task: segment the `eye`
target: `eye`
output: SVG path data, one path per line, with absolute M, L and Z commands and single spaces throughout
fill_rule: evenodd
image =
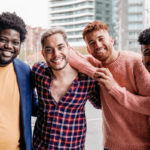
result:
M 61 46 L 57 49 L 61 50 L 65 47 L 63 46 Z
M 99 41 L 102 41 L 103 39 L 104 38 L 99 38 Z
M 145 53 L 144 52 L 144 56 L 150 56 L 150 51 L 149 51 Z
M 0 39 L 1 42 L 6 42 L 6 40 L 4 39 Z
M 14 45 L 19 45 L 21 43 L 19 42 L 13 42 Z
M 51 49 L 46 49 L 46 53 L 50 53 L 54 50 Z

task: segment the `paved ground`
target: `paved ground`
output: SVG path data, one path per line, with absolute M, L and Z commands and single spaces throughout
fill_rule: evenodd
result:
M 87 123 L 87 131 L 86 135 L 85 150 L 103 150 L 103 148 L 101 144 L 102 142 L 102 119 L 101 110 L 98 110 L 93 107 L 90 103 L 91 102 L 87 102 L 86 105 L 85 109 L 86 113 Z M 32 124 L 34 127 L 34 124 L 36 119 L 34 116 L 32 119 Z

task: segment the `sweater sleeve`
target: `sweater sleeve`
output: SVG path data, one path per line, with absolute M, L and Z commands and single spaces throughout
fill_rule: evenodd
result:
M 110 94 L 122 105 L 128 109 L 142 114 L 149 115 L 150 115 L 150 96 L 146 96 L 136 95 L 130 92 L 123 87 L 120 87 L 116 82 L 114 86 L 109 92 L 109 94 Z
M 97 69 L 97 66 L 98 68 L 100 66 L 100 62 L 91 56 L 89 55 L 83 55 L 76 51 L 72 48 L 70 48 L 69 53 L 69 63 L 70 65 L 78 70 L 83 73 L 86 74 L 92 78 L 94 77 L 94 74 Z
M 150 115 L 150 75 L 148 71 L 147 71 L 142 63 L 143 62 L 137 61 L 135 64 L 133 69 L 135 81 L 137 89 L 137 95 L 130 92 L 124 87 L 120 87 L 116 82 L 115 84 L 111 90 L 109 92 L 119 103 L 128 109 L 129 109 L 136 112 L 147 115 Z

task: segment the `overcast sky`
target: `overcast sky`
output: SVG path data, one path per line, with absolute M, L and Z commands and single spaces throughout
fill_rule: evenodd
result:
M 48 0 L 0 0 L 1 1 L 0 8 L 0 15 L 3 12 L 16 12 L 18 16 L 22 17 L 25 22 L 27 25 L 31 25 L 33 27 L 37 27 L 48 28 Z

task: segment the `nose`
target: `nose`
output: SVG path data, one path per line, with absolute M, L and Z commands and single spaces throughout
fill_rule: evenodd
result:
M 59 56 L 59 52 L 56 48 L 54 51 L 54 57 L 55 57 Z
M 98 48 L 102 46 L 102 43 L 100 41 L 96 41 L 95 43 L 95 47 Z
M 12 43 L 10 42 L 8 44 L 7 42 L 4 46 L 6 47 L 4 48 L 10 49 L 14 48 L 13 47 Z

